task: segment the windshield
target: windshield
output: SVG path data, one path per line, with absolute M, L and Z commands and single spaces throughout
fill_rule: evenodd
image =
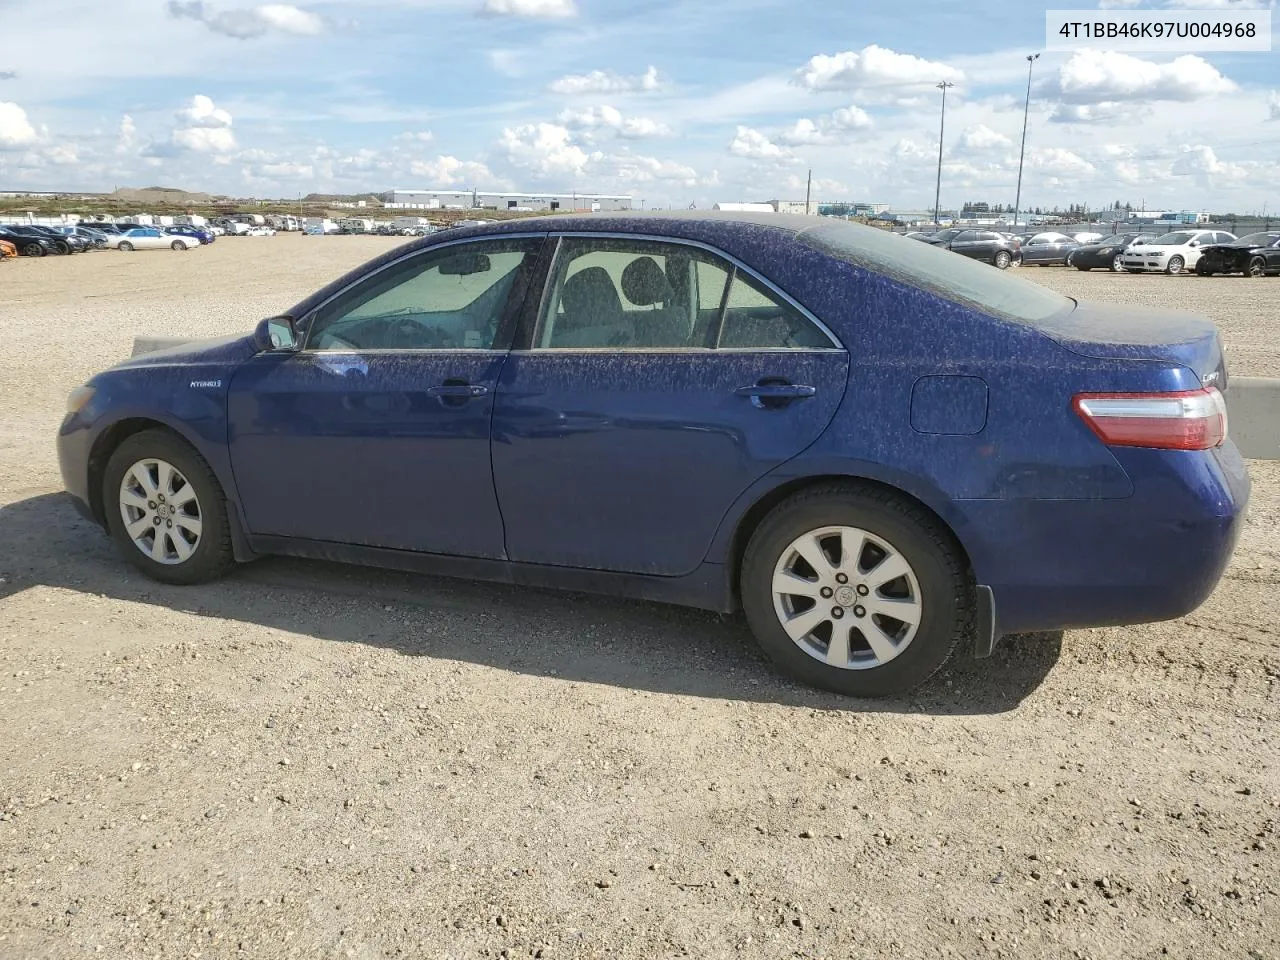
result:
M 831 256 L 887 276 L 894 280 L 1007 319 L 1034 322 L 1074 307 L 1074 301 L 1035 282 L 1019 278 L 980 262 L 931 245 L 913 242 L 888 232 L 842 221 L 832 221 L 801 231 L 798 240 Z
M 1237 241 L 1237 244 L 1255 246 L 1269 246 L 1280 240 L 1280 233 L 1255 233 L 1244 237 Z
M 1160 245 L 1183 245 L 1189 242 L 1195 235 L 1190 232 L 1174 232 L 1163 235 L 1152 241 L 1153 244 Z

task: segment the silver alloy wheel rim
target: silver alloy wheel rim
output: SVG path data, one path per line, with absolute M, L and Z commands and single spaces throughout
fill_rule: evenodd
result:
M 1123 261 L 1121 255 L 1116 255 L 1113 260 L 1112 265 L 1112 270 L 1115 272 L 1121 272 L 1123 269 Z
M 181 564 L 191 557 L 199 545 L 202 532 L 202 514 L 194 487 L 177 468 L 163 460 L 148 458 L 134 463 L 125 473 L 120 483 L 119 502 L 122 519 L 129 538 L 142 553 L 155 562 L 167 565 Z
M 853 526 L 827 526 L 804 533 L 783 550 L 773 572 L 772 587 L 774 609 L 785 632 L 806 655 L 838 669 L 864 670 L 879 667 L 899 656 L 911 643 L 918 630 L 923 610 L 919 583 L 910 564 L 892 544 L 877 535 Z

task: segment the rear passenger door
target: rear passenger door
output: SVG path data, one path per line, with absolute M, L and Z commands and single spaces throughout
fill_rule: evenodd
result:
M 985 258 L 990 244 L 982 239 L 983 235 L 977 231 L 967 230 L 956 236 L 950 244 L 950 250 L 974 258 Z
M 500 377 L 494 409 L 492 451 L 494 482 L 505 526 L 507 556 L 511 561 L 670 576 L 692 573 L 703 560 L 720 521 L 738 496 L 765 473 L 804 450 L 824 431 L 841 400 L 848 375 L 848 354 L 825 328 L 788 297 L 749 270 L 702 246 L 649 238 L 569 235 L 560 237 L 540 304 L 534 304 Z

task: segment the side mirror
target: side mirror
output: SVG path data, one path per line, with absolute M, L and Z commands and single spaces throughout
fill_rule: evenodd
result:
M 298 350 L 299 340 L 296 327 L 292 318 L 287 316 L 278 316 L 262 320 L 255 329 L 254 341 L 259 350 L 265 352 Z
M 1191 247 L 1198 247 L 1201 243 L 1197 240 L 1192 240 L 1188 245 Z

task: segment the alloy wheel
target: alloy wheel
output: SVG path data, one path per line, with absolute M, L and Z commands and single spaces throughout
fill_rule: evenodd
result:
M 1111 266 L 1112 272 L 1123 272 L 1123 262 L 1122 255 L 1116 255 L 1113 259 Z
M 119 507 L 128 537 L 143 554 L 156 562 L 167 565 L 181 564 L 190 558 L 199 545 L 202 532 L 202 514 L 195 488 L 176 467 L 164 460 L 150 458 L 137 461 L 124 474 L 119 489 Z
M 773 607 L 785 632 L 800 649 L 818 661 L 841 669 L 862 670 L 881 666 L 899 656 L 915 637 L 923 612 L 920 585 L 911 565 L 891 543 L 865 530 L 849 526 L 827 526 L 806 532 L 786 547 L 775 566 L 772 583 Z

